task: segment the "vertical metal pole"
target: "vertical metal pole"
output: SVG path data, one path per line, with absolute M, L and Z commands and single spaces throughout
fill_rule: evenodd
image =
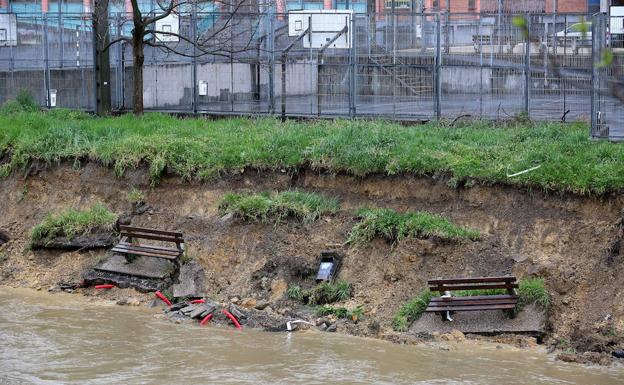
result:
M 269 99 L 269 113 L 274 115 L 275 109 L 275 97 L 274 88 L 275 54 L 275 43 L 274 28 L 275 16 L 271 7 L 268 12 L 269 24 L 269 29 L 268 33 L 267 42 L 269 53 L 269 79 L 268 83 Z
M 48 49 L 48 20 L 47 13 L 43 13 L 44 32 L 44 39 L 43 43 L 44 47 L 44 64 L 45 68 L 44 79 L 45 90 L 46 100 L 46 107 L 49 108 L 51 107 L 50 82 L 49 54 Z
M 441 26 L 439 13 L 435 15 L 436 27 L 436 39 L 434 67 L 434 108 L 436 116 L 436 119 L 441 120 L 441 67 L 442 63 L 441 44 Z
M 479 112 L 479 117 L 482 118 L 483 116 L 483 58 L 483 50 L 482 43 L 483 39 L 479 38 L 479 58 L 480 80 L 479 105 L 480 105 Z M 477 36 L 481 37 L 481 25 L 482 19 L 481 15 L 478 15 Z
M 391 65 L 392 71 L 391 69 L 392 79 L 392 110 L 393 118 L 396 118 L 396 109 L 397 105 L 396 98 L 396 90 L 397 86 L 396 82 L 397 72 L 398 71 L 396 57 L 396 15 L 394 12 L 394 0 L 393 1 L 393 11 L 391 16 L 392 18 L 392 61 Z
M 280 97 L 281 101 L 281 117 L 282 121 L 286 121 L 286 69 L 287 55 L 285 52 L 282 56 L 281 65 L 281 93 Z
M 230 56 L 230 98 L 230 104 L 231 112 L 234 112 L 234 101 L 235 97 L 234 80 L 234 76 L 233 55 L 234 49 L 233 28 L 232 23 L 235 23 L 234 19 L 236 16 L 233 8 L 231 8 L 229 17 L 231 21 L 229 26 L 230 34 L 230 49 L 231 47 Z
M 530 107 L 529 103 L 530 91 L 531 67 L 530 44 L 530 39 L 526 36 L 524 67 L 524 111 L 529 117 L 530 111 Z M 531 20 L 528 13 L 525 13 L 525 15 L 527 26 L 527 30 L 530 31 L 531 29 Z
M 197 7 L 196 9 L 197 2 L 193 2 L 193 12 L 191 12 L 191 33 L 193 44 L 192 71 L 192 110 L 193 114 L 197 114 L 198 110 L 198 100 L 197 89 L 198 85 L 197 72 L 197 22 L 196 17 Z
M 349 93 L 349 114 L 350 118 L 354 118 L 356 114 L 356 103 L 357 87 L 356 83 L 357 77 L 357 58 L 356 45 L 357 39 L 355 34 L 356 30 L 356 17 L 351 17 L 351 22 L 349 28 L 347 32 L 347 38 L 351 45 L 350 56 L 350 70 Z
M 60 50 L 60 68 L 63 68 L 64 64 L 64 31 L 63 10 L 63 0 L 59 0 L 58 6 L 59 8 L 59 18 L 58 22 L 59 26 Z

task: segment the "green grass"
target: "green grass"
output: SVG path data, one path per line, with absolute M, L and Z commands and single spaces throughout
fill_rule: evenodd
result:
M 300 286 L 296 285 L 289 285 L 286 292 L 286 296 L 290 299 L 301 301 L 303 298 L 303 292 Z
M 127 198 L 130 203 L 135 204 L 143 202 L 145 202 L 145 196 L 143 192 L 142 192 L 138 189 L 134 187 L 132 187 L 130 191 L 127 194 Z
M 550 295 L 545 287 L 544 280 L 543 278 L 528 278 L 526 279 L 520 280 L 519 284 L 518 293 L 519 299 L 517 304 L 521 307 L 525 306 L 529 304 L 534 304 L 543 309 L 548 309 L 551 303 Z
M 312 222 L 324 214 L 334 213 L 340 208 L 337 200 L 333 198 L 329 198 L 319 194 L 294 190 L 280 192 L 272 195 L 267 193 L 263 194 L 233 193 L 226 194 L 222 199 L 219 205 L 220 214 L 225 214 L 230 213 L 238 217 L 248 221 L 258 221 L 262 222 L 279 221 L 289 218 L 295 218 L 307 223 Z
M 37 241 L 44 242 L 58 236 L 66 236 L 70 239 L 77 236 L 89 233 L 96 229 L 112 230 L 117 219 L 117 215 L 106 209 L 103 205 L 98 203 L 88 209 L 83 211 L 70 208 L 58 214 L 48 213 L 40 224 L 33 228 L 31 234 L 31 241 Z
M 313 305 L 323 305 L 346 300 L 351 297 L 351 285 L 346 281 L 340 280 L 336 282 L 332 282 L 324 281 L 312 289 L 308 293 L 304 293 L 303 297 L 308 299 L 307 302 Z
M 93 118 L 81 113 L 65 110 L 53 110 L 48 112 L 17 112 L 0 114 L 0 151 L 11 155 L 10 160 L 0 167 L 0 173 L 5 175 L 25 167 L 34 160 L 56 163 L 63 160 L 96 161 L 113 168 L 119 176 L 129 169 L 147 165 L 155 183 L 167 169 L 187 179 L 204 180 L 226 173 L 238 173 L 245 169 L 277 170 L 306 168 L 360 176 L 372 174 L 446 175 L 458 186 L 476 182 L 536 187 L 546 190 L 569 191 L 580 194 L 591 194 L 622 190 L 624 186 L 624 145 L 590 140 L 586 123 L 561 124 L 524 122 L 502 127 L 483 121 L 462 123 L 454 128 L 438 122 L 408 127 L 385 121 L 344 120 L 299 122 L 289 121 L 283 123 L 271 118 L 253 119 L 240 118 L 216 120 L 196 119 L 181 119 L 161 114 L 147 114 L 141 117 L 126 115 L 119 117 Z M 539 169 L 513 177 L 506 176 L 541 164 Z
M 392 323 L 393 330 L 402 332 L 407 331 L 412 322 L 418 319 L 426 309 L 431 298 L 435 295 L 427 289 L 420 294 L 409 301 L 402 306 L 393 318 Z
M 348 309 L 345 307 L 336 307 L 329 305 L 321 305 L 316 310 L 316 315 L 320 317 L 331 315 L 337 316 L 335 318 L 349 319 L 356 322 L 363 317 L 363 310 L 360 304 L 352 309 Z
M 353 228 L 349 236 L 349 242 L 358 244 L 369 242 L 377 236 L 382 237 L 388 241 L 395 243 L 409 237 L 420 238 L 436 237 L 447 240 L 460 240 L 464 239 L 477 240 L 480 235 L 478 231 L 463 228 L 458 226 L 441 216 L 424 212 L 414 212 L 400 213 L 390 209 L 375 208 L 371 209 L 359 209 L 357 214 L 360 220 Z

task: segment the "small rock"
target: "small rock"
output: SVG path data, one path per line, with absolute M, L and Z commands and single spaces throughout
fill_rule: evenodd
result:
M 127 305 L 132 306 L 140 306 L 141 303 L 139 299 L 135 298 L 132 298 L 127 301 Z
M 317 326 L 320 331 L 326 331 L 327 327 L 328 326 L 324 323 L 321 323 L 321 324 Z
M 248 308 L 252 308 L 256 306 L 257 302 L 258 301 L 254 298 L 245 298 L 247 299 L 243 299 L 242 303 L 240 304 L 244 307 Z
M 337 330 L 337 324 L 333 323 L 335 324 L 330 325 L 325 331 L 330 332 L 336 332 Z
M 612 352 L 612 356 L 616 357 L 617 358 L 624 358 L 624 349 L 622 350 L 617 350 Z
M 235 296 L 235 297 L 230 298 L 230 302 L 234 304 L 239 304 L 241 300 L 240 299 L 240 298 Z
M 125 299 L 121 299 L 116 302 L 117 305 L 122 306 L 126 305 L 127 303 L 127 299 L 123 298 Z
M 229 214 L 226 214 L 219 219 L 219 222 L 223 224 L 229 221 L 233 218 L 233 214 L 231 213 L 227 213 Z
M 450 347 L 449 347 L 445 345 L 441 345 L 440 347 L 439 345 L 439 350 L 446 351 L 450 351 Z
M 270 305 L 270 302 L 266 301 L 260 301 L 253 307 L 258 310 L 264 310 L 266 308 Z
M 570 302 L 568 298 L 564 298 L 562 301 L 562 304 L 567 306 L 568 304 L 569 306 Z

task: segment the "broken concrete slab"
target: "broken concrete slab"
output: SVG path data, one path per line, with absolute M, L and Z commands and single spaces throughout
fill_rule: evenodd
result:
M 456 329 L 463 333 L 484 334 L 511 333 L 521 333 L 539 335 L 545 333 L 546 315 L 544 311 L 532 305 L 528 305 L 521 311 L 517 314 L 515 318 L 511 319 L 502 311 L 479 311 L 457 312 L 451 316 L 453 321 L 443 321 L 439 313 L 424 313 L 419 319 L 414 322 L 410 328 L 410 333 L 416 334 L 421 333 L 431 333 L 435 332 L 444 333 L 449 333 Z
M 203 297 L 205 294 L 205 273 L 203 267 L 196 261 L 193 260 L 180 267 L 179 283 L 173 285 L 173 294 L 174 298 L 186 297 L 193 298 Z
M 103 284 L 113 284 L 121 288 L 127 288 L 131 287 L 141 292 L 152 292 L 163 289 L 170 285 L 170 280 L 153 279 L 129 276 L 101 271 L 91 270 L 83 275 L 85 286 L 91 286 Z
M 114 233 L 105 232 L 101 233 L 86 234 L 70 238 L 65 236 L 61 237 L 56 237 L 50 240 L 46 241 L 41 240 L 32 242 L 32 249 L 50 249 L 73 250 L 86 250 L 111 247 L 116 241 L 117 237 Z
M 114 254 L 106 260 L 95 267 L 94 270 L 105 272 L 122 274 L 153 279 L 163 279 L 168 277 L 175 272 L 175 265 L 171 262 L 165 259 L 140 256 L 129 263 L 124 255 Z

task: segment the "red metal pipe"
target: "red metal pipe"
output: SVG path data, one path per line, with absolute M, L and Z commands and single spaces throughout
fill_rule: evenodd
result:
M 213 316 L 212 312 L 211 314 L 209 314 L 200 321 L 200 326 L 203 326 L 209 322 Z
M 228 311 L 224 309 L 222 309 L 221 312 L 227 316 L 233 322 L 237 329 L 242 329 L 242 327 L 236 318 Z
M 190 304 L 204 304 L 206 302 L 205 299 L 198 299 L 190 301 Z
M 159 291 L 156 291 L 155 294 L 155 296 L 162 300 L 164 302 L 169 306 L 172 306 L 172 304 L 170 300 Z
M 115 287 L 115 285 L 109 284 L 103 284 L 101 285 L 97 285 L 93 287 L 96 289 L 110 289 L 114 287 Z

